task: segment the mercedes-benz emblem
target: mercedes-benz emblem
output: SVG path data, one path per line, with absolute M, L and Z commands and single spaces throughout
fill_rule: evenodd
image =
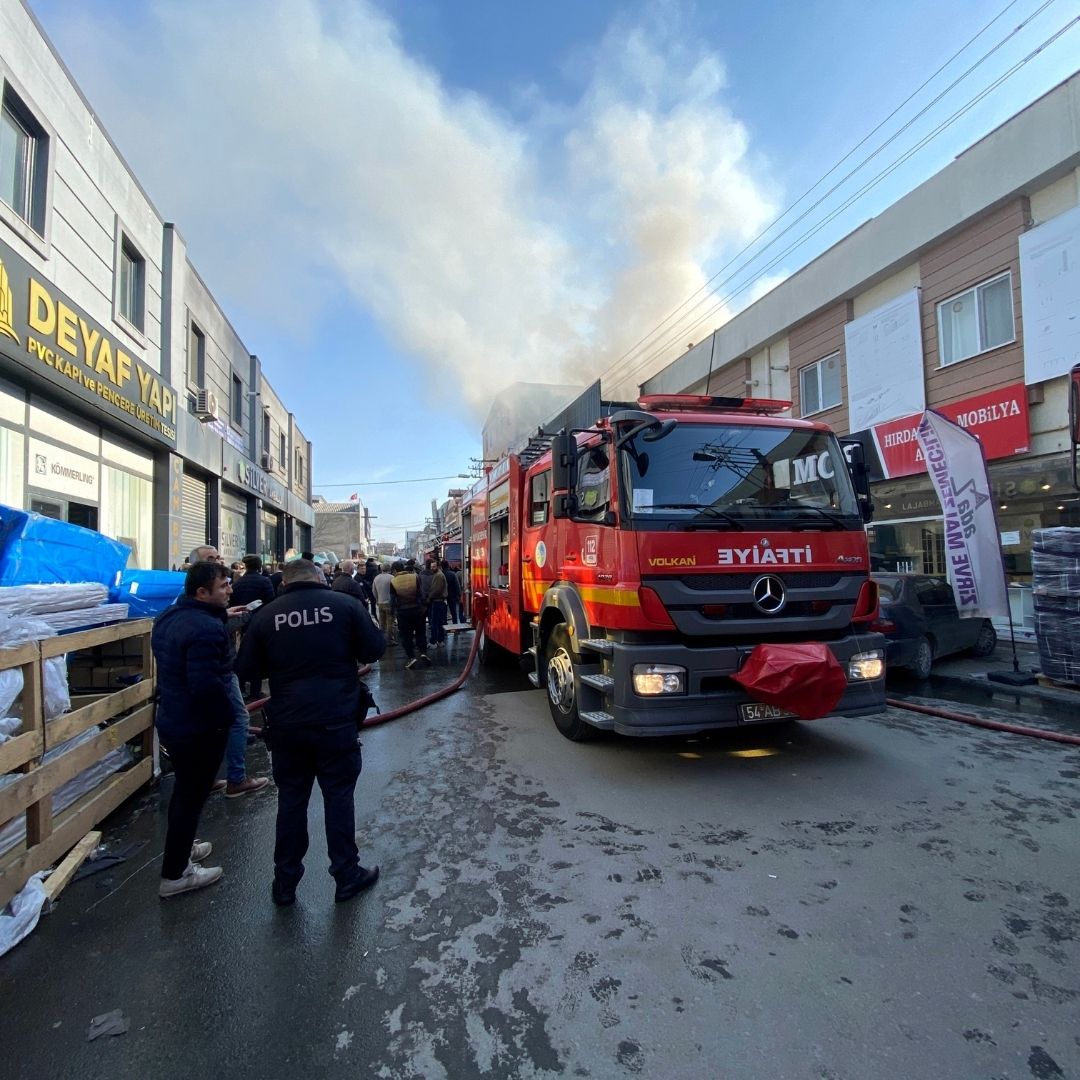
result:
M 786 592 L 782 580 L 775 575 L 767 574 L 759 577 L 752 583 L 752 595 L 755 606 L 764 613 L 768 615 L 776 615 L 783 609 L 786 603 Z

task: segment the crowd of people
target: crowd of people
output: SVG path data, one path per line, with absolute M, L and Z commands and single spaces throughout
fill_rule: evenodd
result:
M 381 660 L 388 644 L 401 643 L 408 670 L 432 661 L 427 653 L 445 647 L 447 622 L 461 622 L 461 579 L 446 561 L 427 560 L 420 571 L 413 559 L 389 565 L 345 560 L 332 568 L 315 562 L 310 553 L 276 566 L 265 565 L 259 556 L 249 554 L 229 567 L 213 545 L 194 548 L 187 561 L 183 596 L 157 618 L 151 639 L 158 672 L 157 730 L 174 772 L 159 896 L 167 898 L 213 884 L 223 875 L 222 867 L 202 865 L 212 852 L 212 843 L 195 839 L 205 800 L 216 790 L 231 799 L 264 789 L 270 778 L 247 776 L 248 702 L 263 700 L 264 726 L 278 797 L 272 900 L 281 907 L 294 903 L 308 845 L 307 806 L 316 779 L 323 794 L 328 853 L 338 901 L 350 899 L 377 881 L 379 867 L 363 868 L 355 841 L 353 799 L 361 762 L 357 730 L 372 700 L 358 674 L 358 666 Z M 227 776 L 216 779 L 224 760 Z

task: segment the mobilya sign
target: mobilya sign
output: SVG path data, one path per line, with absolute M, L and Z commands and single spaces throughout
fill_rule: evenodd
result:
M 16 363 L 49 379 L 73 394 L 100 407 L 102 403 L 128 425 L 150 434 L 173 447 L 176 441 L 176 394 L 153 370 L 131 356 L 111 337 L 51 284 L 37 279 L 31 266 L 6 245 L 0 243 L 0 349 Z

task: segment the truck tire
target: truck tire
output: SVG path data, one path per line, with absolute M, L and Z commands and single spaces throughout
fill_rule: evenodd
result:
M 556 727 L 563 736 L 575 742 L 587 741 L 597 736 L 599 731 L 581 719 L 578 709 L 576 671 L 570 639 L 565 624 L 559 624 L 552 629 L 544 648 L 543 678 L 542 684 L 546 691 L 551 714 Z

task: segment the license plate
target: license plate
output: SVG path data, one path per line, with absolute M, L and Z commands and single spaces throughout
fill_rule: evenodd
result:
M 744 722 L 755 722 L 797 718 L 796 714 L 768 704 L 760 703 L 748 703 L 739 706 L 740 719 Z

